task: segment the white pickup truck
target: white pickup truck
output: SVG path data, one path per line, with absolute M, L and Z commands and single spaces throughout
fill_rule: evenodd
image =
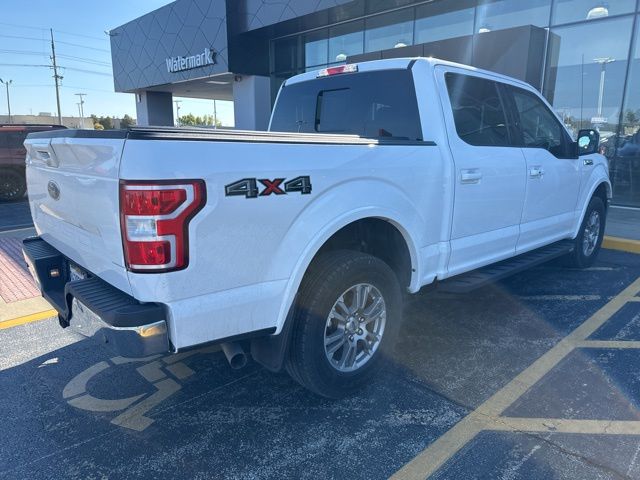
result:
M 24 241 L 24 254 L 45 296 L 58 311 L 60 324 L 106 340 L 126 356 L 141 356 L 219 342 L 233 367 L 243 365 L 247 348 L 254 359 L 274 372 L 284 368 L 302 385 L 322 395 L 336 398 L 371 380 L 401 323 L 403 296 L 430 284 L 449 290 L 465 291 L 562 254 L 578 268 L 592 264 L 600 248 L 611 190 L 606 159 L 598 153 L 598 133 L 592 129 L 579 132 L 577 143 L 538 92 L 522 81 L 433 58 L 385 60 L 339 66 L 291 77 L 281 87 L 267 132 L 137 127 L 126 131 L 60 131 L 31 134 L 26 141 L 29 201 L 38 236 Z

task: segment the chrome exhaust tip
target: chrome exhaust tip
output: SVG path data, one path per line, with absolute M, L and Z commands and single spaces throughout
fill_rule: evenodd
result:
M 237 343 L 221 343 L 221 348 L 225 355 L 228 362 L 232 369 L 240 369 L 247 365 L 247 356 L 242 347 Z

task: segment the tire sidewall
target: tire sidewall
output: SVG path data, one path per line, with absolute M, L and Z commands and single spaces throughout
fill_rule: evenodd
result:
M 590 201 L 584 216 L 578 236 L 576 237 L 575 256 L 576 264 L 580 267 L 584 268 L 590 266 L 595 260 L 600 250 L 603 240 L 605 227 L 606 215 L 605 205 L 599 197 L 593 197 Z M 583 242 L 587 223 L 594 209 L 598 211 L 600 218 L 600 223 L 597 243 L 590 255 L 586 256 L 583 251 Z
M 304 322 L 304 335 L 310 340 L 304 352 L 304 362 L 308 365 L 313 365 L 314 373 L 319 381 L 330 390 L 347 391 L 357 388 L 366 381 L 371 373 L 378 368 L 384 356 L 390 353 L 394 343 L 400 326 L 402 313 L 401 308 L 402 300 L 400 288 L 392 270 L 380 260 L 368 255 L 360 255 L 339 278 L 324 283 L 307 297 L 308 303 L 306 307 L 300 305 L 298 320 Z M 371 358 L 360 368 L 351 372 L 340 372 L 331 365 L 325 353 L 324 340 L 327 318 L 335 302 L 346 290 L 359 283 L 368 283 L 377 288 L 385 301 L 386 311 L 385 329 L 378 347 Z

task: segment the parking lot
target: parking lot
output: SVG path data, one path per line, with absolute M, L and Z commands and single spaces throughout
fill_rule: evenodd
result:
M 59 328 L 55 318 L 9 323 L 0 320 L 0 432 L 0 478 L 351 478 L 356 479 L 395 478 L 578 478 L 583 479 L 640 478 L 640 255 L 604 249 L 595 266 L 585 271 L 567 269 L 557 260 L 469 294 L 457 295 L 426 291 L 408 299 L 402 335 L 389 365 L 377 381 L 353 397 L 338 401 L 323 400 L 302 389 L 285 374 L 274 375 L 254 364 L 236 372 L 230 369 L 222 353 L 215 347 L 180 354 L 134 359 L 117 357 L 103 347 Z M 26 231 L 20 230 L 1 238 L 17 238 Z M 4 308 L 26 300 L 5 301 Z

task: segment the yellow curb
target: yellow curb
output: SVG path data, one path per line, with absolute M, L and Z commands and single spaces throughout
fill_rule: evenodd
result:
M 640 241 L 617 237 L 605 236 L 603 240 L 602 247 L 608 249 L 618 250 L 633 253 L 640 253 Z
M 53 309 L 24 316 L 18 317 L 13 319 L 2 321 L 0 323 L 0 329 L 7 329 L 16 326 L 20 325 L 34 322 L 50 318 L 57 315 L 57 311 Z

